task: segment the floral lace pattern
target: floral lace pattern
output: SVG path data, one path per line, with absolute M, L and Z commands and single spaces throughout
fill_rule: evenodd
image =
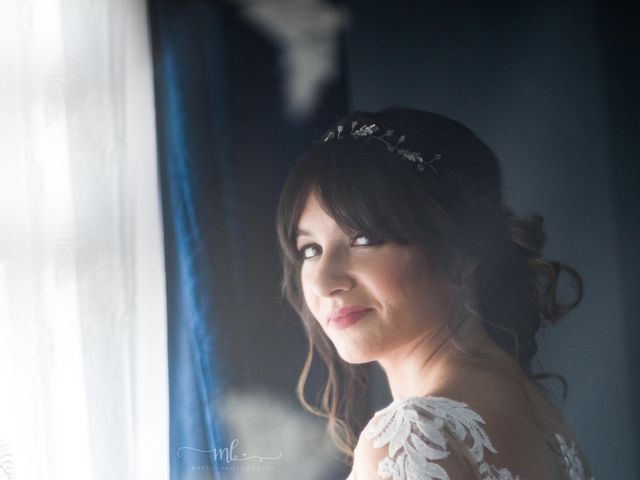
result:
M 525 480 L 504 468 L 500 469 L 490 464 L 484 459 L 485 449 L 493 453 L 497 453 L 483 427 L 484 419 L 464 403 L 441 397 L 412 397 L 405 400 L 397 400 L 378 412 L 364 430 L 365 437 L 373 440 L 373 446 L 377 448 L 388 445 L 388 455 L 378 463 L 377 473 L 382 479 L 403 480 L 409 479 L 440 480 L 449 480 L 449 476 L 443 467 L 436 462 L 449 456 L 444 428 L 460 441 L 477 465 L 482 480 Z M 574 444 L 569 448 L 562 435 L 556 434 L 567 480 L 594 480 L 585 478 L 582 464 L 579 458 Z
M 574 442 L 569 448 L 564 438 L 560 434 L 556 434 L 556 438 L 560 449 L 563 467 L 565 474 L 569 480 L 594 480 L 593 476 L 588 479 L 586 479 L 582 463 L 577 453 Z

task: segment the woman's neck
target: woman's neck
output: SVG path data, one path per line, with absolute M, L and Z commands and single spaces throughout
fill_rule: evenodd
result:
M 496 344 L 486 332 L 478 320 L 469 318 L 455 330 L 451 339 L 447 339 L 447 331 L 442 331 L 430 336 L 426 335 L 382 358 L 378 361 L 385 372 L 393 399 L 400 400 L 415 396 L 437 395 L 444 391 L 457 390 L 460 382 L 466 382 L 471 371 L 477 371 L 481 363 L 485 369 L 495 368 L 510 374 L 517 374 L 517 363 L 514 358 Z M 478 352 L 484 356 L 480 359 L 472 356 L 471 352 Z

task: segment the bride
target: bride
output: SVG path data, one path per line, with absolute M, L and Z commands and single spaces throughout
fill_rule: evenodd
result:
M 533 372 L 532 361 L 537 349 L 536 332 L 555 322 L 581 300 L 582 286 L 578 273 L 567 265 L 543 258 L 542 216 L 516 217 L 503 202 L 501 171 L 494 153 L 466 127 L 437 114 L 404 108 L 393 108 L 374 113 L 356 112 L 340 121 L 309 148 L 290 172 L 278 205 L 277 228 L 284 273 L 282 294 L 301 317 L 309 343 L 309 353 L 298 384 L 298 398 L 309 411 L 327 417 L 329 434 L 353 466 L 348 480 L 395 479 L 591 479 L 587 463 L 574 435 L 538 381 L 557 375 Z M 377 362 L 386 374 L 393 401 L 373 416 L 356 439 L 348 420 L 355 391 L 364 384 L 359 364 Z M 311 406 L 304 398 L 304 386 L 315 352 L 327 366 L 328 376 L 320 407 Z M 571 304 L 561 304 L 555 297 L 558 278 L 563 270 L 574 282 L 578 298 Z

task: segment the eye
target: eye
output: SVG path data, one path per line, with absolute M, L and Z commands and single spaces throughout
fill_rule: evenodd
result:
M 316 244 L 308 244 L 303 246 L 297 251 L 299 259 L 302 260 L 313 258 L 316 255 L 311 254 L 307 254 L 307 252 L 313 252 L 314 249 L 319 249 L 318 245 Z
M 372 239 L 372 236 L 369 235 L 364 233 L 358 233 L 352 237 L 352 244 L 355 244 L 355 246 L 360 246 L 371 245 L 375 243 Z
M 364 233 L 358 233 L 351 237 L 351 246 L 372 246 L 380 244 L 382 242 L 376 239 L 371 235 Z M 303 246 L 297 251 L 299 259 L 303 261 L 314 258 L 321 252 L 321 247 L 317 244 L 313 243 L 311 244 L 307 244 Z M 313 253 L 315 249 L 316 253 Z

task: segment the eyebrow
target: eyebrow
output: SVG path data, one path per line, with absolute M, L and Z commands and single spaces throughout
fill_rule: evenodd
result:
M 304 235 L 311 236 L 311 233 L 306 230 L 302 229 L 296 229 L 295 231 L 295 235 L 296 237 L 302 235 Z

